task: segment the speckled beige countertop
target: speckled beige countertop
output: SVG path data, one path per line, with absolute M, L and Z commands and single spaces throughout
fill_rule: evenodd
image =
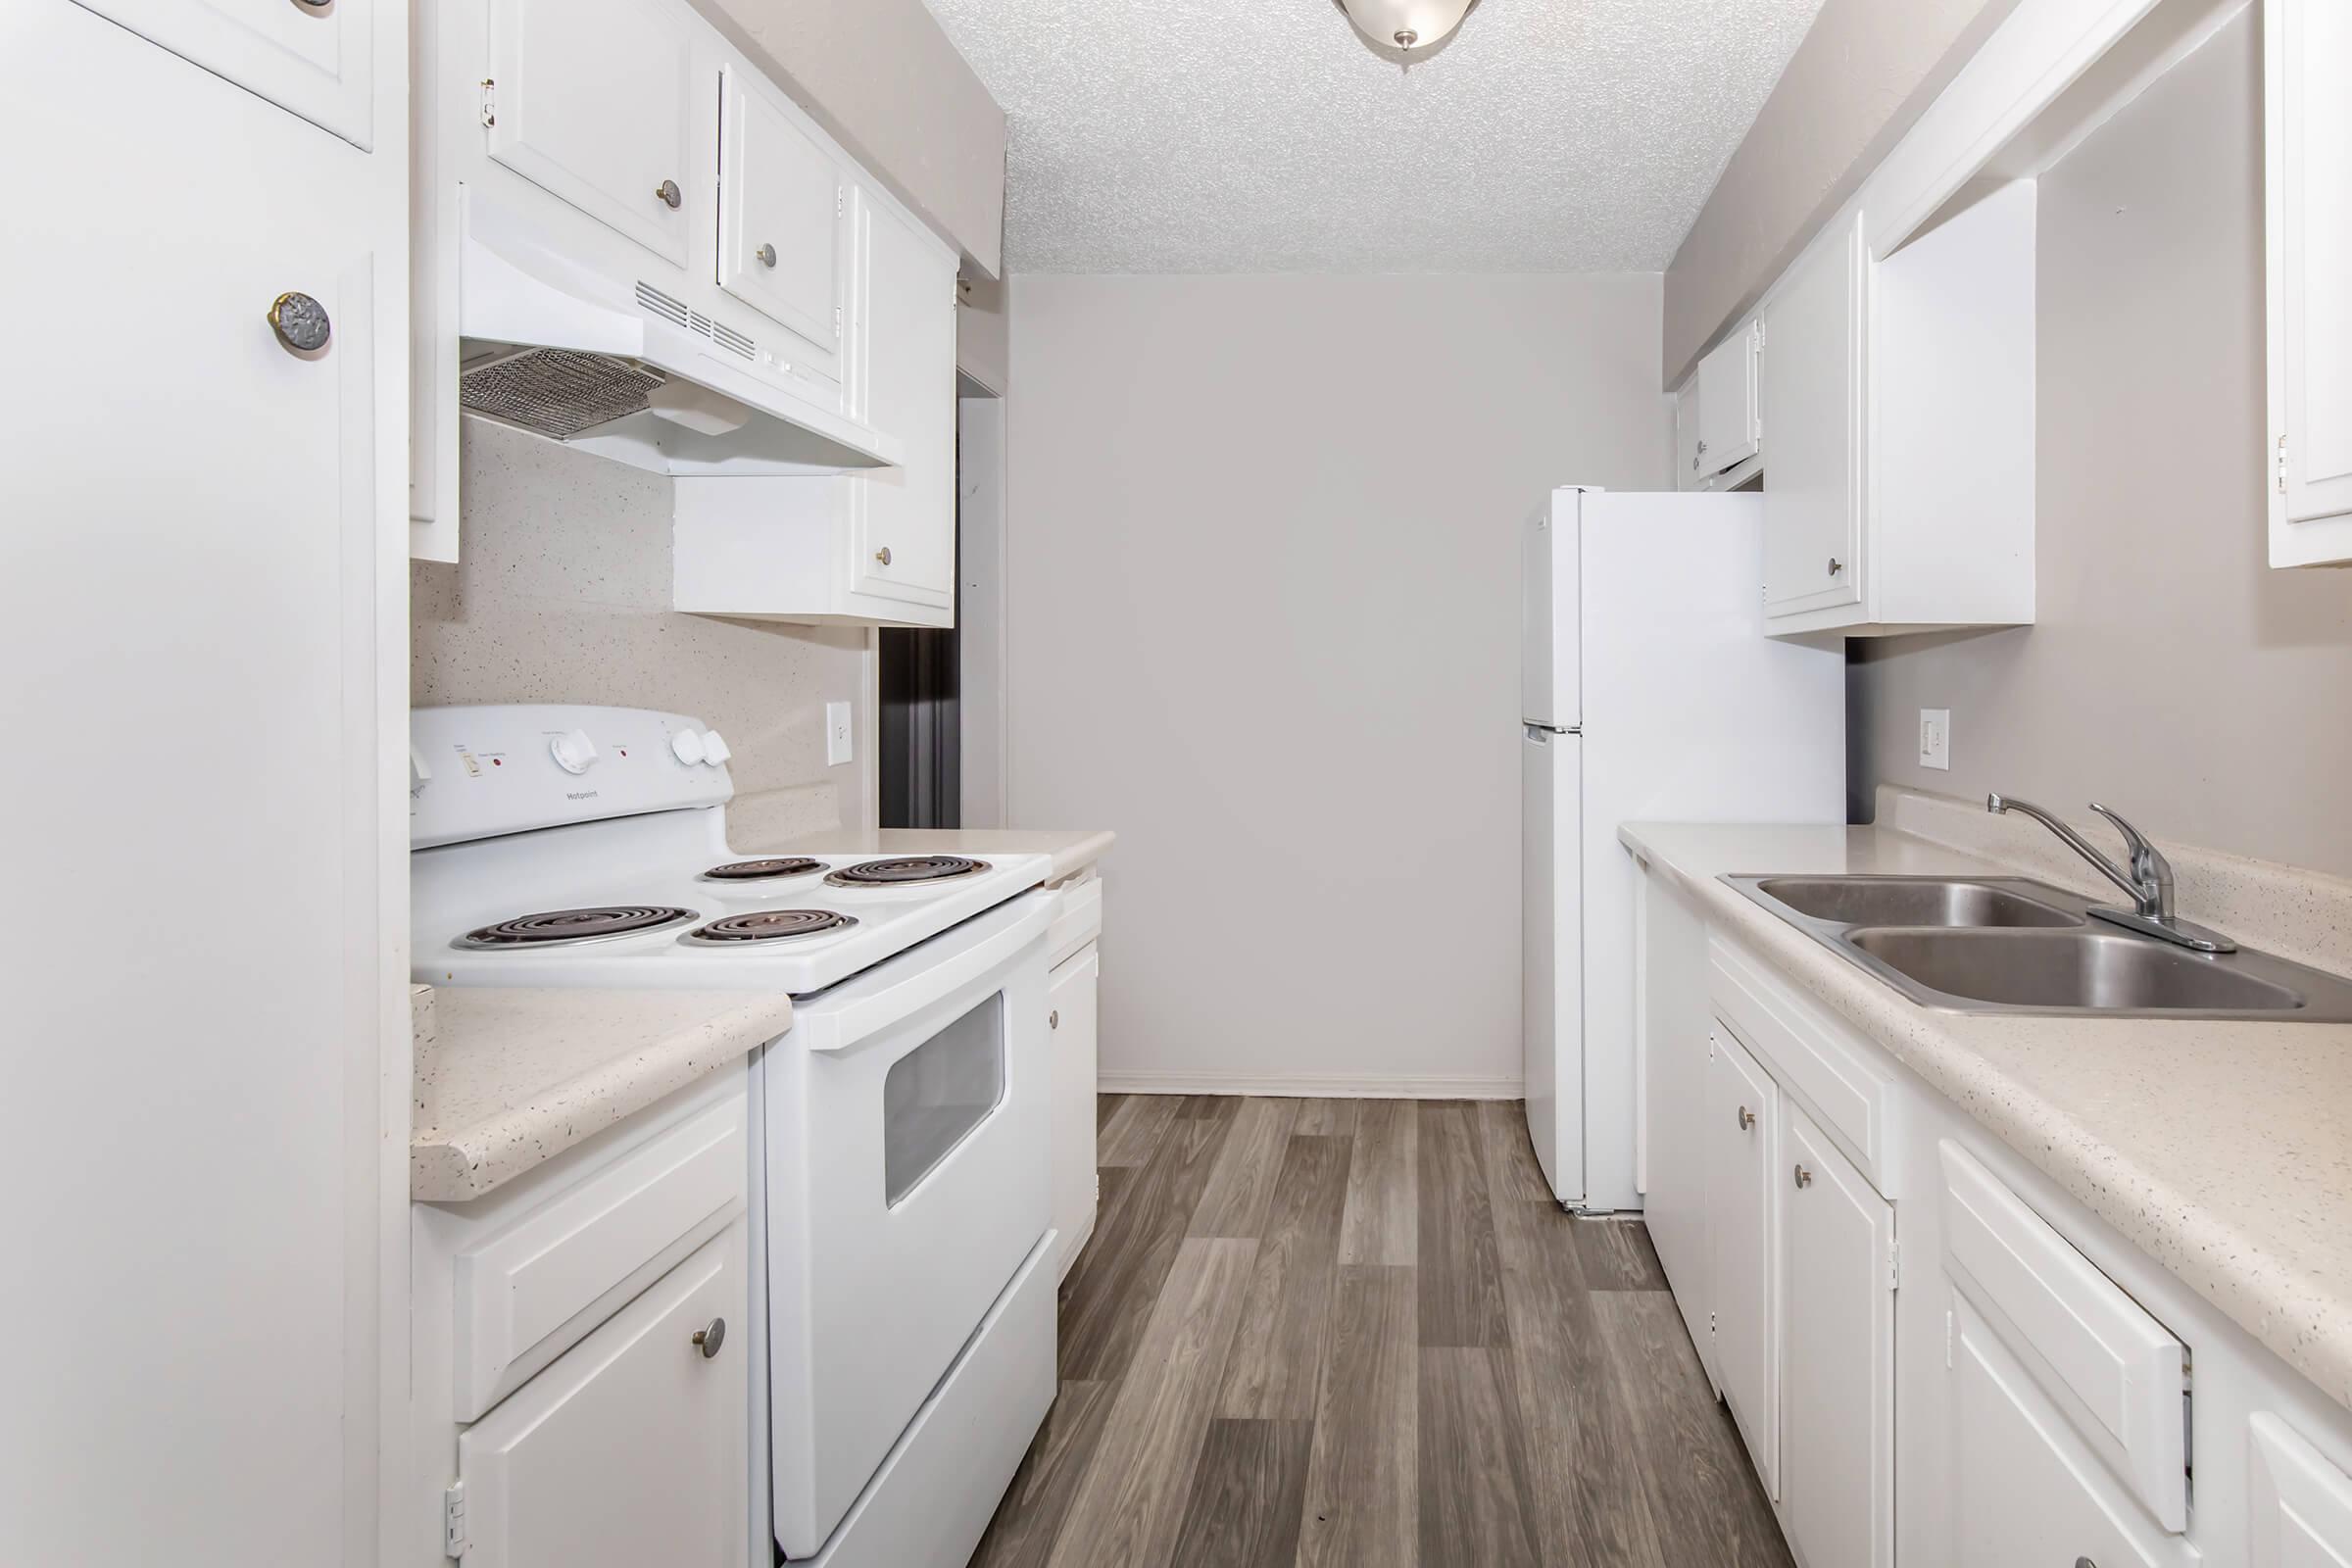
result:
M 1054 858 L 1048 881 L 1060 881 L 1100 859 L 1114 842 L 1115 834 L 1108 830 L 963 829 L 873 829 L 857 832 L 813 834 L 787 843 L 760 847 L 762 853 L 883 855 L 962 855 L 985 858 L 987 855 L 1043 854 Z
M 2096 884 L 2058 874 L 2030 838 L 2013 840 L 2024 854 L 1984 858 L 1886 828 L 1626 824 L 1619 839 L 1690 893 L 1712 923 L 1769 960 L 1872 1038 L 2340 1403 L 2352 1406 L 2352 1026 L 1949 1014 L 1922 1008 L 1717 879 L 1718 875 L 1809 872 L 2033 874 L 2089 891 Z M 2258 946 L 2346 969 L 2335 931 L 2352 890 L 2337 881 L 2183 851 L 2181 910 Z M 2278 903 L 2279 887 L 2299 888 L 2297 941 L 2212 916 L 2219 902 L 2242 915 Z M 1958 828 L 1972 839 L 1997 831 L 1969 825 L 1931 796 L 1881 802 L 1880 817 Z M 2191 887 L 2212 887 L 2212 900 L 2192 901 Z
M 584 1140 L 748 1054 L 790 1027 L 791 1000 L 782 993 L 570 990 L 416 987 L 411 996 L 416 1026 L 410 1197 L 416 1201 L 460 1201 L 478 1198 Z

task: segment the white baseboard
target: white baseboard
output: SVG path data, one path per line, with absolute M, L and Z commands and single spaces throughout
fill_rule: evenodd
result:
M 1517 1100 L 1525 1097 L 1522 1079 L 1443 1075 L 1339 1075 L 1102 1072 L 1097 1084 L 1101 1093 L 1162 1095 L 1205 1095 L 1310 1098 L 1465 1100 Z

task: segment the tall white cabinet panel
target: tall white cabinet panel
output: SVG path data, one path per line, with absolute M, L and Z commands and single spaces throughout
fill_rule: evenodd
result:
M 374 1561 L 380 1397 L 401 1367 L 381 1316 L 406 1192 L 405 1098 L 407 1023 L 387 1037 L 407 964 L 401 825 L 384 741 L 405 701 L 405 579 L 397 545 L 405 284 L 404 5 L 345 0 L 344 24 L 373 28 L 380 150 L 371 154 L 85 8 L 56 0 L 0 4 L 0 142 L 37 159 L 41 189 L 0 212 L 0 289 L 13 301 L 10 414 L 0 424 L 0 495 L 12 527 L 0 591 L 0 726 L 46 760 L 11 769 L 6 787 L 10 1024 L 0 1090 L 0 1186 L 13 1193 L 0 1341 L 15 1348 L 0 1407 L 0 1557 L 39 1565 Z M 84 919 L 126 905 L 194 912 L 162 941 L 89 942 Z
M 2273 1414 L 2257 1413 L 2249 1422 L 2251 1494 L 2248 1500 L 2250 1568 L 2345 1568 L 2352 1563 L 2352 1479 L 2318 1452 L 2304 1438 Z
M 1768 1495 L 1777 1494 L 1777 1340 L 1774 1233 L 1780 1097 L 1776 1083 L 1725 1029 L 1718 1027 L 1710 1044 L 1703 1120 L 1709 1199 L 1710 1269 L 1715 1360 L 1722 1392 L 1743 1433 Z
M 2085 1559 L 2103 1568 L 2161 1568 L 2197 1562 L 2197 1554 L 2181 1540 L 2166 1535 L 2122 1490 L 1992 1327 L 1964 1296 L 1952 1294 L 1946 1327 L 1950 1387 L 1944 1404 L 1949 1474 L 1946 1493 L 1953 1539 L 1953 1568 L 2005 1568 L 2032 1563 L 2072 1564 Z
M 1865 405 L 1865 266 L 1860 219 L 1817 242 L 1783 280 L 1762 316 L 1765 344 L 1758 370 L 1759 414 L 1771 440 L 1764 493 L 1765 601 L 1769 613 L 1781 614 L 1854 603 L 1861 597 L 1860 540 L 1864 499 L 1862 412 Z M 1711 396 L 1702 389 L 1702 420 Z
M 1700 473 L 1715 474 L 1755 455 L 1759 448 L 1757 324 L 1750 320 L 1700 361 L 1695 374 L 1698 397 L 1698 430 L 1694 448 Z
M 1051 971 L 1048 993 L 1050 1045 L 1053 1053 L 1054 1111 L 1052 1141 L 1053 1223 L 1059 1254 L 1055 1261 L 1057 1277 L 1066 1276 L 1096 1223 L 1098 1195 L 1097 1137 L 1098 1028 L 1100 959 L 1098 947 L 1092 942 Z
M 372 144 L 372 72 L 374 18 L 372 0 L 79 0 L 155 43 L 368 150 Z
M 718 280 L 722 287 L 792 330 L 803 342 L 799 350 L 815 369 L 837 379 L 847 318 L 847 290 L 852 269 L 849 177 L 798 115 L 749 73 L 731 66 L 722 74 L 721 206 Z
M 689 20 L 662 0 L 491 0 L 489 8 L 493 93 L 486 131 L 492 158 L 680 268 L 686 266 L 692 225 L 710 222 L 710 193 L 694 189 L 692 94 L 694 35 Z
M 1785 1106 L 1781 1131 L 1782 1239 L 1781 1497 L 1785 1527 L 1804 1568 L 1886 1568 L 1892 1561 L 1894 1211 L 1809 1119 L 1792 1104 Z
M 953 604 L 955 564 L 954 492 L 955 459 L 956 256 L 931 233 L 888 205 L 870 203 L 864 415 L 868 423 L 897 436 L 905 444 L 902 466 L 856 477 L 855 593 L 944 608 Z
M 2352 8 L 2337 0 L 2265 0 L 2267 190 L 2271 561 L 2279 566 L 2352 562 L 2352 92 L 2347 91 L 2346 63 L 2352 60 Z
M 459 1474 L 465 1496 L 466 1568 L 643 1568 L 646 1564 L 729 1565 L 743 1561 L 748 1501 L 750 1414 L 743 1359 L 750 1349 L 745 1223 L 739 1219 L 459 1437 Z
M 1697 446 L 1701 438 L 1701 396 L 1698 381 L 1694 374 L 1676 398 L 1677 490 L 1704 489 L 1708 475 L 1702 471 L 1702 458 Z

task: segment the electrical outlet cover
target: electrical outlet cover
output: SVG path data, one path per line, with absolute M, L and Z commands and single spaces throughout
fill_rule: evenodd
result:
M 1948 710 L 1920 710 L 1919 751 L 1920 765 L 1926 768 L 1948 771 L 1950 766 L 1950 713 Z
M 833 702 L 826 705 L 826 746 L 828 765 L 843 765 L 853 760 L 852 737 L 852 704 L 845 702 Z

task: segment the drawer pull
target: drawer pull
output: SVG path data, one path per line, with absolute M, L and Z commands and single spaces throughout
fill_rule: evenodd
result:
M 1813 1175 L 1807 1168 L 1800 1164 L 1793 1167 L 1793 1182 L 1795 1187 L 1799 1189 L 1807 1188 L 1812 1184 Z
M 703 1357 L 708 1360 L 715 1357 L 723 1345 L 726 1333 L 726 1324 L 723 1316 L 713 1318 L 704 1329 L 698 1330 L 692 1335 L 692 1343 L 700 1348 Z

